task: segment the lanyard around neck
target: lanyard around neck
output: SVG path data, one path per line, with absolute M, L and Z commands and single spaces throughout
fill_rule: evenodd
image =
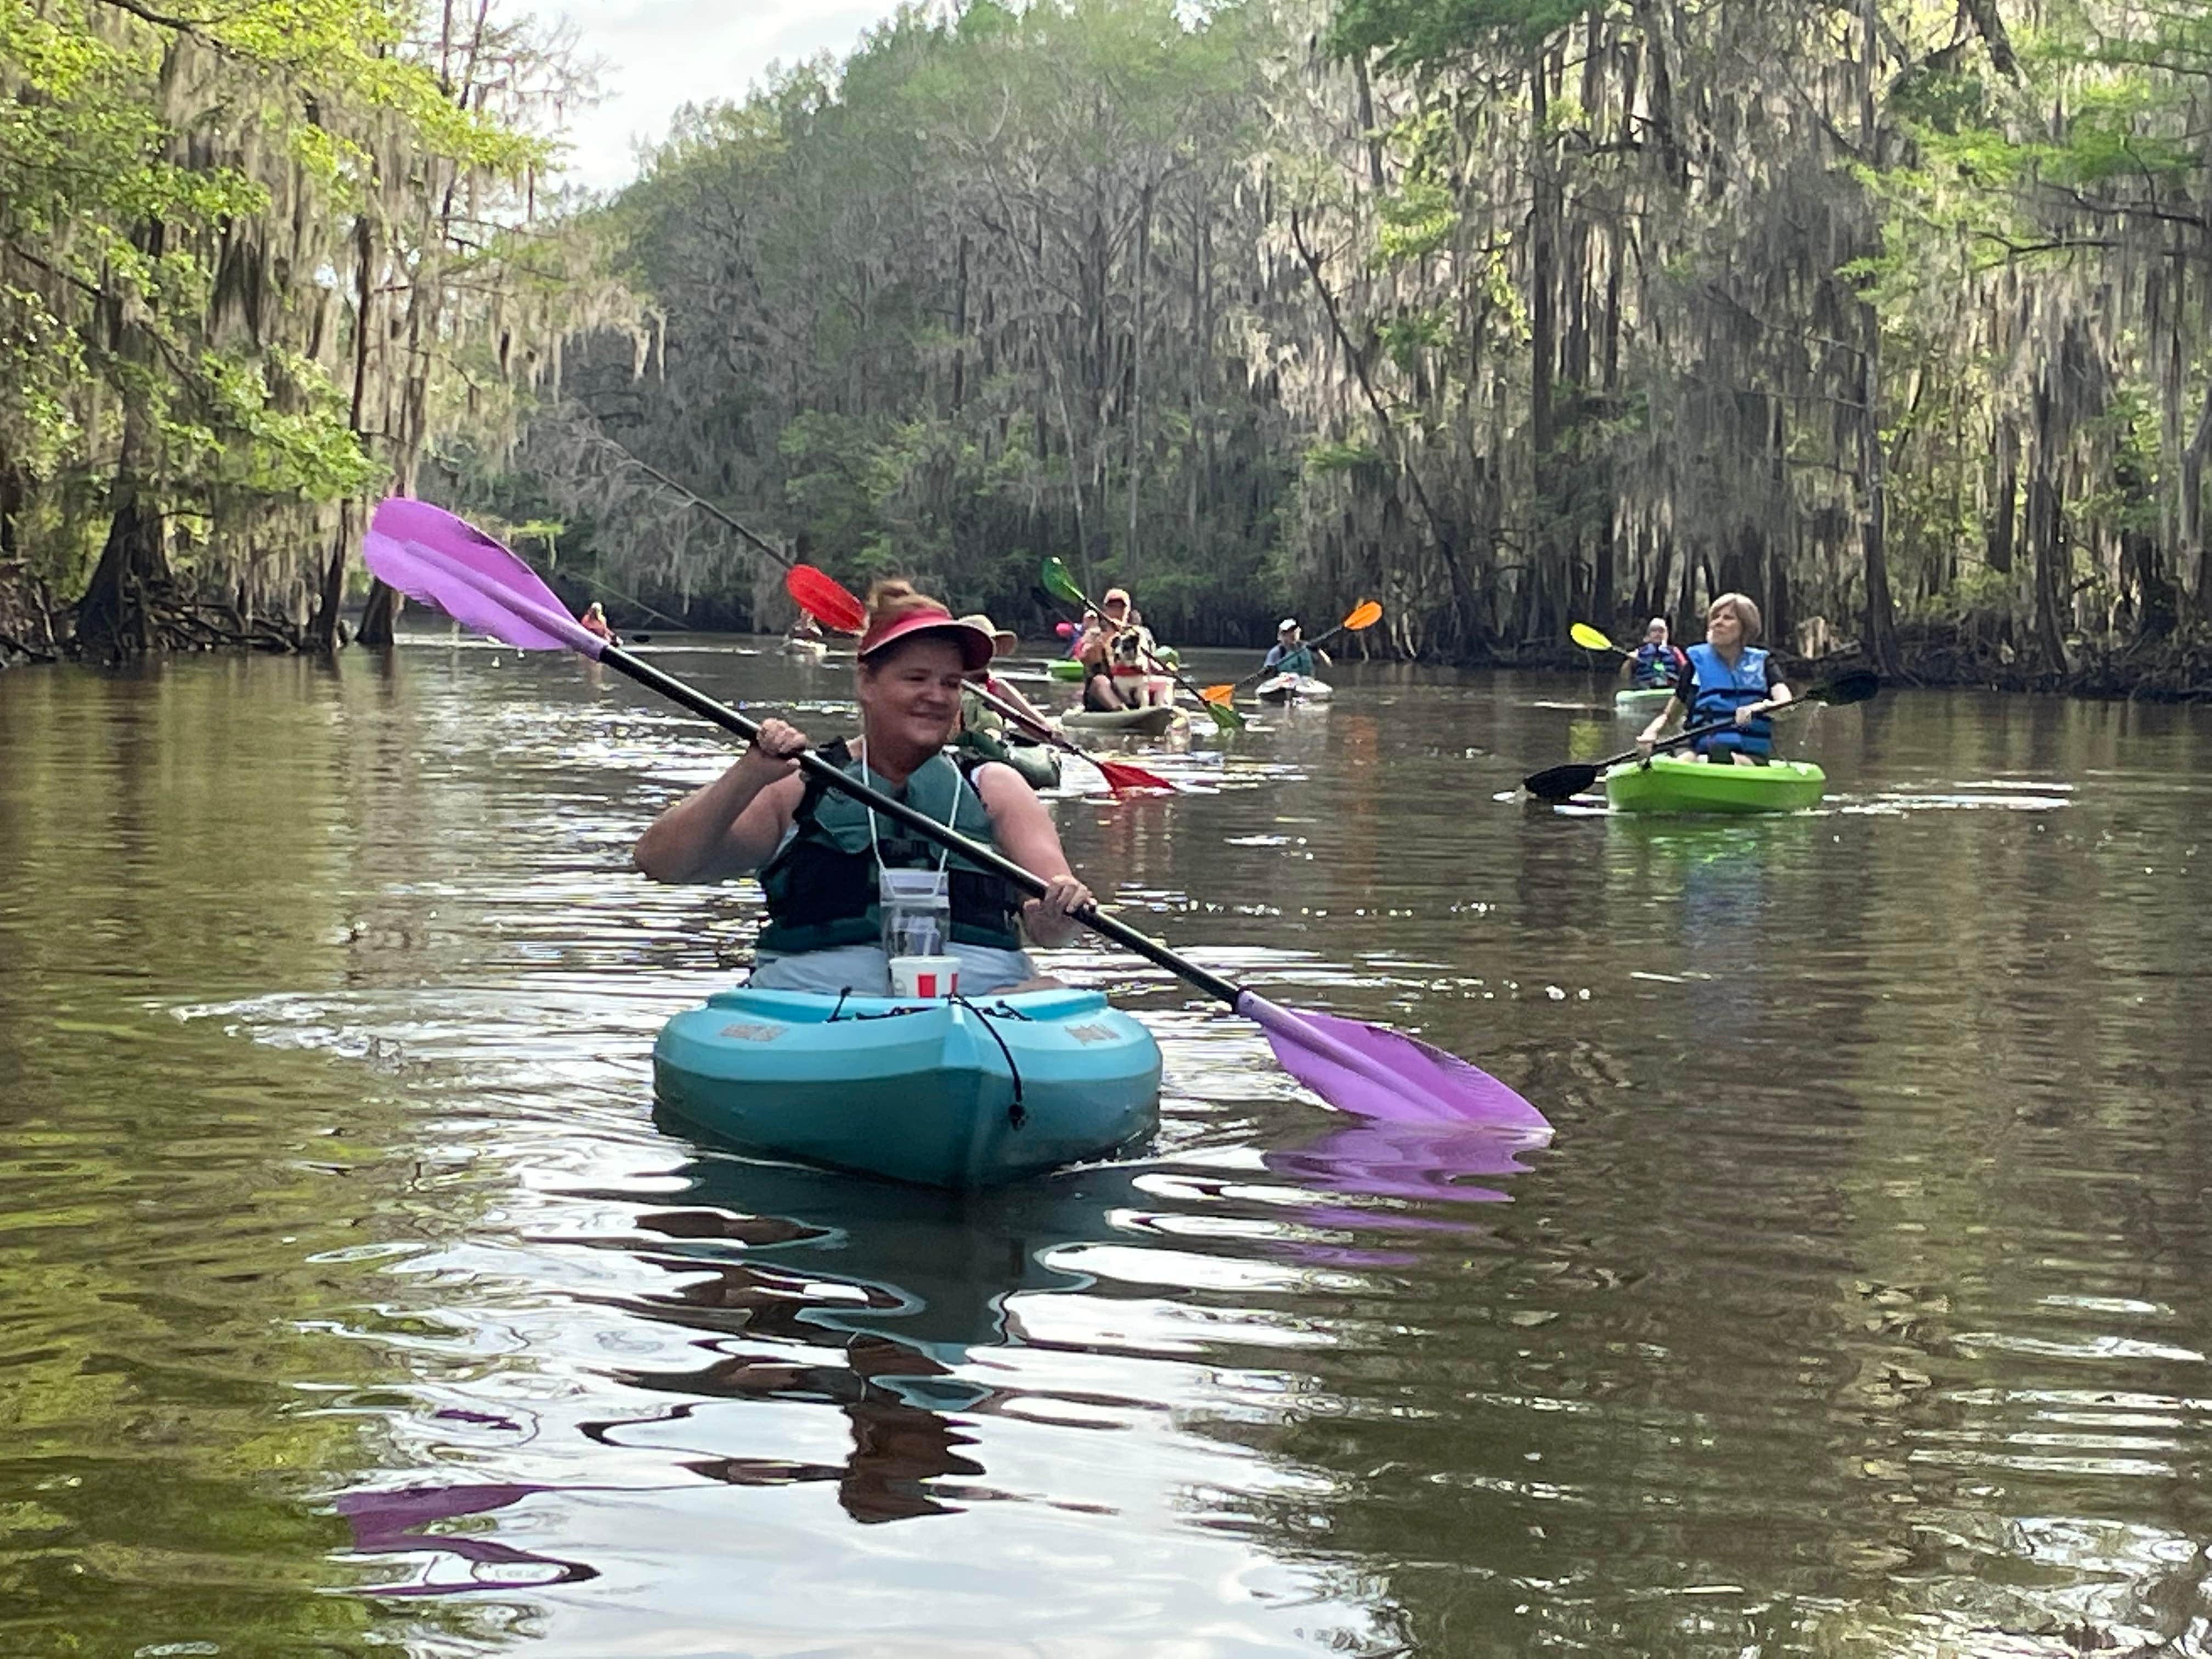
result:
M 956 825 L 961 788 L 972 787 L 955 766 L 956 780 L 945 826 L 949 833 Z M 880 872 L 885 867 L 882 860 L 876 810 L 866 808 L 871 838 L 872 850 Z M 862 769 L 862 782 L 874 787 L 876 777 L 866 757 L 866 741 L 863 738 L 860 755 L 856 757 Z M 937 870 L 942 875 L 949 862 L 950 848 L 940 847 Z M 890 780 L 883 780 L 888 792 Z

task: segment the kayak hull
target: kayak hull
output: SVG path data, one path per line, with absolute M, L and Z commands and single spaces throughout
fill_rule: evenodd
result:
M 1825 789 L 1825 773 L 1810 763 L 1776 761 L 1763 768 L 1703 763 L 1661 755 L 1644 763 L 1616 768 L 1604 779 L 1607 802 L 1615 811 L 1724 814 L 1744 814 L 1796 811 L 1818 805 Z
M 1060 757 L 1059 751 L 1042 745 L 1008 742 L 1005 745 L 1007 763 L 1036 790 L 1047 790 L 1057 787 L 1061 779 Z
M 1162 1055 L 1149 1030 L 1093 991 L 1063 989 L 962 1001 L 832 996 L 738 987 L 669 1020 L 654 1045 L 655 1094 L 670 1116 L 732 1146 L 930 1187 L 965 1189 L 1003 1184 L 1072 1163 L 1102 1158 L 1147 1135 L 1157 1127 Z
M 1285 674 L 1274 676 L 1260 683 L 1255 690 L 1255 698 L 1264 702 L 1282 703 L 1324 701 L 1333 696 L 1333 685 L 1311 676 Z
M 1060 716 L 1060 724 L 1066 728 L 1152 738 L 1164 734 L 1177 719 L 1177 711 L 1168 706 L 1152 706 L 1135 709 L 1106 711 L 1072 710 Z
M 1673 690 L 1668 687 L 1622 690 L 1614 694 L 1613 707 L 1617 714 L 1648 717 L 1664 707 L 1674 696 Z
M 1067 658 L 1049 659 L 1046 670 L 1052 679 L 1079 684 L 1085 677 L 1084 665 L 1077 659 Z
M 781 653 L 796 659 L 817 663 L 825 660 L 828 652 L 827 641 L 787 638 L 781 644 Z

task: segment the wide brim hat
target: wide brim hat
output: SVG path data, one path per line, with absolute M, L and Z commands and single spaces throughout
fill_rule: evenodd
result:
M 998 651 L 991 632 L 975 626 L 972 621 L 957 619 L 941 607 L 933 605 L 909 609 L 870 627 L 858 645 L 857 656 L 863 661 L 901 641 L 924 634 L 942 635 L 960 648 L 965 669 L 970 672 L 988 666 Z
M 994 642 L 994 656 L 1005 656 L 1018 649 L 1018 639 L 1012 630 L 997 627 L 987 613 L 968 613 L 957 619 L 961 623 L 975 627 L 991 635 Z

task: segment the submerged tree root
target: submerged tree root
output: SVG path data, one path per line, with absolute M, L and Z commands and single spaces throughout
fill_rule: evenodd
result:
M 97 632 L 76 634 L 64 647 L 70 656 L 113 664 L 156 652 L 249 649 L 275 653 L 297 653 L 309 649 L 313 642 L 307 629 L 282 617 L 242 613 L 234 604 L 212 600 L 171 580 L 127 586 L 120 605 L 100 617 L 104 624 Z

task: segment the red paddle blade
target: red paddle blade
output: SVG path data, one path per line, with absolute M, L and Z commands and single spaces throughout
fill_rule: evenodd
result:
M 379 504 L 363 540 L 364 561 L 373 574 L 402 593 L 439 608 L 459 622 L 523 650 L 574 649 L 598 659 L 607 644 L 574 623 L 562 603 L 526 563 L 500 544 L 444 509 L 410 498 L 391 498 Z
M 1109 761 L 1086 755 L 1103 776 L 1111 789 L 1117 794 L 1127 789 L 1154 790 L 1168 793 L 1178 793 L 1176 786 L 1170 781 L 1138 766 Z
M 1404 1034 L 1334 1015 L 1285 1009 L 1245 990 L 1236 1005 L 1238 1012 L 1258 1022 L 1283 1067 L 1332 1106 L 1371 1119 L 1403 1123 L 1456 1124 L 1522 1130 L 1547 1138 L 1551 1127 L 1540 1111 L 1511 1089 L 1465 1060 Z
M 825 625 L 842 632 L 855 635 L 865 633 L 868 617 L 864 605 L 847 589 L 815 567 L 801 563 L 787 571 L 785 584 L 788 593 L 803 610 Z

